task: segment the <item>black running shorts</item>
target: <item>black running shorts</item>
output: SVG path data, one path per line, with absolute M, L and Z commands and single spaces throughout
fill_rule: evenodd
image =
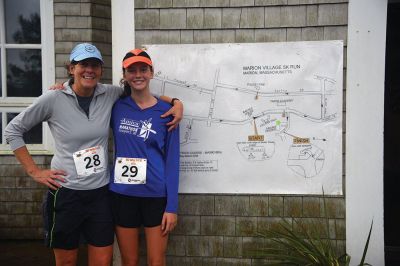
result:
M 112 217 L 110 197 L 108 185 L 97 189 L 89 190 L 74 190 L 62 187 L 56 190 L 49 190 L 47 196 L 44 213 L 45 219 L 46 244 L 51 248 L 70 249 L 75 249 L 79 247 L 81 235 L 85 238 L 86 243 L 98 247 L 102 247 L 112 245 L 114 238 L 114 225 Z
M 167 201 L 165 197 L 140 197 L 128 196 L 112 192 L 112 205 L 114 220 L 115 224 L 122 227 L 132 228 L 136 228 L 141 226 L 148 227 L 153 227 L 161 225 L 163 215 L 165 211 Z

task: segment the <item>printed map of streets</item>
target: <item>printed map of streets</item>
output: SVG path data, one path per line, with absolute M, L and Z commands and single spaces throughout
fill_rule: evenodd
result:
M 150 45 L 146 47 L 154 63 L 155 71 L 151 86 L 153 92 L 177 97 L 183 101 L 185 107 L 184 118 L 180 125 L 181 145 L 180 174 L 180 193 L 234 193 L 321 194 L 323 188 L 326 194 L 342 194 L 342 70 L 343 44 L 339 40 L 318 42 L 231 44 L 180 45 Z

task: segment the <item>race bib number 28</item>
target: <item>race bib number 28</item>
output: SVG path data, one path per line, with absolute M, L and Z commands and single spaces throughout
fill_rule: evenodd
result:
M 78 151 L 73 154 L 73 157 L 78 176 L 79 177 L 85 177 L 93 174 L 102 172 L 106 170 L 105 158 L 104 153 L 104 149 L 100 146 L 93 147 Z
M 115 162 L 114 177 L 114 182 L 121 184 L 146 184 L 146 176 L 147 160 L 143 158 L 131 158 L 117 157 Z

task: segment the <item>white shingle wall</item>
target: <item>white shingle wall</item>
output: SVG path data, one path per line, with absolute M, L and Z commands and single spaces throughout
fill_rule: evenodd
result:
M 101 50 L 105 64 L 105 69 L 102 82 L 111 82 L 111 0 L 54 0 L 55 47 L 56 59 L 56 80 L 59 82 L 65 81 L 67 77 L 67 73 L 64 66 L 68 61 L 70 51 L 78 42 L 89 42 L 94 44 Z
M 243 42 L 288 41 L 341 39 L 346 41 L 347 19 L 347 1 L 330 1 L 326 0 L 302 1 L 275 0 L 259 1 L 193 1 L 160 1 L 148 0 L 135 2 L 135 18 L 136 46 L 139 47 L 144 44 L 193 43 Z M 165 35 L 170 36 L 167 32 L 174 29 L 174 37 L 160 37 Z

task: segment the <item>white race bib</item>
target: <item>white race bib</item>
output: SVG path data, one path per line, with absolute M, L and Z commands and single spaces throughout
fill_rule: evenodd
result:
M 104 149 L 100 146 L 96 146 L 85 149 L 73 153 L 73 157 L 78 176 L 79 177 L 85 177 L 93 174 L 102 172 L 106 170 L 106 165 L 104 153 Z
M 114 175 L 114 182 L 121 184 L 146 184 L 146 179 L 147 159 L 141 158 L 131 158 L 117 157 L 115 162 Z

